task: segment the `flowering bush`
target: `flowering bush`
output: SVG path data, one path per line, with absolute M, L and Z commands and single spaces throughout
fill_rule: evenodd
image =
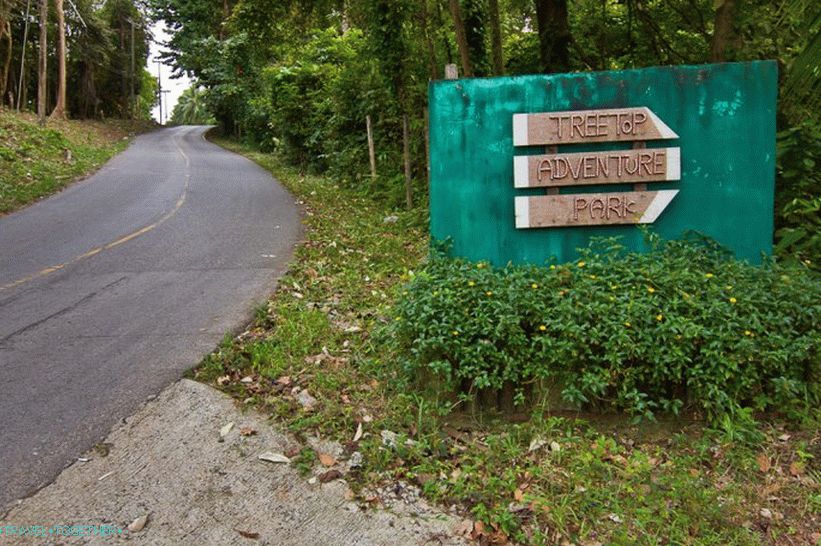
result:
M 466 392 L 514 386 L 518 403 L 524 401 L 525 385 L 546 379 L 561 386 L 564 400 L 580 405 L 611 405 L 646 418 L 658 411 L 677 413 L 684 407 L 705 411 L 711 419 L 746 406 L 754 409 L 806 407 L 820 402 L 817 321 L 821 312 L 821 283 L 815 272 L 768 263 L 757 267 L 731 258 L 715 244 L 702 239 L 664 242 L 650 237 L 651 250 L 643 254 L 625 252 L 616 240 L 602 240 L 581 251 L 580 259 L 572 263 L 494 268 L 487 264 L 450 259 L 436 251 L 426 269 L 410 278 L 395 308 L 390 329 L 392 342 L 401 362 L 412 375 L 434 376 L 450 390 Z

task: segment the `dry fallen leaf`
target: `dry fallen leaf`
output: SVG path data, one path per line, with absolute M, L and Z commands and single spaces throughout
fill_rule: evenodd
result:
M 339 470 L 333 469 L 319 475 L 318 478 L 321 483 L 327 483 L 332 481 L 343 477 L 343 474 Z
M 260 535 L 258 534 L 260 533 L 244 531 L 239 529 L 235 529 L 235 531 L 243 537 L 245 538 L 252 539 L 258 539 Z
M 221 438 L 225 438 L 230 432 L 233 428 L 234 426 L 234 422 L 229 422 L 220 429 L 220 436 Z
M 140 532 L 146 526 L 148 519 L 148 515 L 144 515 L 137 518 L 129 524 L 127 528 L 129 532 Z
M 464 520 L 464 521 L 456 525 L 454 529 L 454 534 L 458 536 L 468 536 L 471 532 L 473 528 L 473 523 L 469 520 Z
M 760 472 L 766 473 L 770 470 L 771 466 L 770 458 L 764 453 L 760 453 L 756 458 Z
M 240 434 L 243 436 L 252 436 L 257 434 L 257 430 L 250 426 L 244 426 L 240 428 Z
M 281 463 L 286 464 L 290 463 L 290 459 L 284 455 L 279 453 L 266 452 L 259 455 L 258 458 L 260 460 L 269 462 L 274 463 Z
M 537 436 L 531 440 L 528 450 L 528 452 L 533 452 L 538 450 L 545 446 L 547 442 L 542 438 Z
M 323 466 L 330 467 L 336 464 L 334 457 L 329 454 L 324 453 L 320 453 L 318 457 L 320 461 Z
M 357 442 L 362 438 L 363 432 L 363 428 L 362 423 L 358 423 L 357 429 L 353 438 L 353 442 Z
M 223 386 L 228 383 L 229 383 L 231 379 L 229 375 L 224 375 L 226 376 L 222 376 L 217 379 L 217 383 L 219 386 Z
M 485 527 L 483 523 L 479 521 L 475 521 L 473 527 L 473 531 L 471 534 L 471 539 L 476 540 L 485 535 Z
M 792 476 L 797 477 L 804 473 L 804 463 L 799 461 L 795 461 L 790 464 L 789 471 Z
M 517 502 L 521 502 L 523 500 L 524 496 L 524 495 L 523 491 L 519 488 L 517 488 L 514 492 L 514 498 Z

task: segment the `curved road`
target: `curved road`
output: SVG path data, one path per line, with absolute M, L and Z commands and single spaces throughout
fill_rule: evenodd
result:
M 204 140 L 205 127 L 168 128 L 138 137 L 127 150 L 104 166 L 97 174 L 40 203 L 0 219 L 0 508 L 46 484 L 85 450 L 101 440 L 116 422 L 132 414 L 146 399 L 180 377 L 218 343 L 227 331 L 240 326 L 255 304 L 271 292 L 301 234 L 299 216 L 292 197 L 261 168 Z

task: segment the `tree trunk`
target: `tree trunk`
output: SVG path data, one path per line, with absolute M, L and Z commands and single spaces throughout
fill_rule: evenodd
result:
M 724 62 L 726 59 L 726 49 L 733 35 L 733 29 L 735 5 L 735 0 L 723 0 L 716 10 L 715 15 L 714 33 L 712 38 L 710 58 L 711 62 Z
M 499 8 L 498 0 L 489 0 L 488 4 L 490 29 L 491 33 L 491 45 L 493 69 L 494 75 L 504 75 L 504 66 Z
M 0 41 L 5 36 L 6 47 L 0 70 L 0 103 L 1 105 L 6 98 L 6 92 L 12 57 L 12 49 L 13 45 L 11 27 L 10 22 L 4 22 L 0 21 Z M 13 108 L 14 104 L 9 105 Z
M 474 77 L 473 69 L 470 58 L 468 42 L 459 4 L 459 0 L 450 0 L 449 5 L 454 24 L 457 43 L 462 65 L 463 77 Z
M 438 68 L 435 50 L 434 43 L 430 33 L 430 22 L 428 6 L 428 0 L 421 0 L 420 17 L 420 24 L 423 36 L 424 36 L 428 60 L 429 76 L 431 80 L 435 80 L 439 79 L 438 72 Z
M 51 114 L 51 118 L 66 118 L 66 54 L 65 31 L 65 25 L 63 5 L 63 0 L 55 0 L 58 28 L 58 42 L 57 46 L 58 68 L 58 83 L 57 98 L 55 107 Z
M 47 94 L 47 36 L 48 14 L 48 0 L 40 0 L 39 23 L 39 52 L 38 75 L 38 102 L 37 111 L 41 126 L 46 124 Z
M 540 49 L 540 58 L 542 66 L 542 71 L 546 73 L 565 72 L 570 69 L 569 54 L 569 47 L 571 40 L 571 35 L 568 20 L 568 13 L 567 0 L 536 0 L 536 10 Z

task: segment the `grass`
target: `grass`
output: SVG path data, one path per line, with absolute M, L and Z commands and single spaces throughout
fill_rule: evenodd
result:
M 473 522 L 460 531 L 480 543 L 571 544 L 697 544 L 701 545 L 818 544 L 821 521 L 821 441 L 816 424 L 725 422 L 713 428 L 698 422 L 672 421 L 634 425 L 620 416 L 559 414 L 538 406 L 524 417 L 474 413 L 445 398 L 426 395 L 398 367 L 379 336 L 391 305 L 409 272 L 419 268 L 428 251 L 425 210 L 397 211 L 359 191 L 318 176 L 305 175 L 273 157 L 225 140 L 218 143 L 248 156 L 277 175 L 305 206 L 306 240 L 269 303 L 257 310 L 255 322 L 240 336 L 229 338 L 194 371 L 195 378 L 212 384 L 265 413 L 297 435 L 316 434 L 342 442 L 347 454 L 361 452 L 364 466 L 345 477 L 363 502 L 379 503 L 373 492 L 382 485 L 399 482 L 413 484 L 429 499 L 456 511 Z M 302 451 L 298 458 L 300 471 L 307 472 L 314 458 Z M 317 402 L 306 409 L 297 399 L 306 390 Z M 384 430 L 398 434 L 395 441 L 384 441 Z M 353 441 L 359 426 L 365 434 Z
M 40 127 L 35 116 L 24 113 L 20 114 L 0 108 L 0 215 L 16 210 L 61 189 L 79 177 L 83 177 L 102 165 L 114 155 L 124 149 L 130 136 L 137 132 L 144 131 L 154 126 L 148 122 L 110 121 L 49 120 L 47 127 Z

